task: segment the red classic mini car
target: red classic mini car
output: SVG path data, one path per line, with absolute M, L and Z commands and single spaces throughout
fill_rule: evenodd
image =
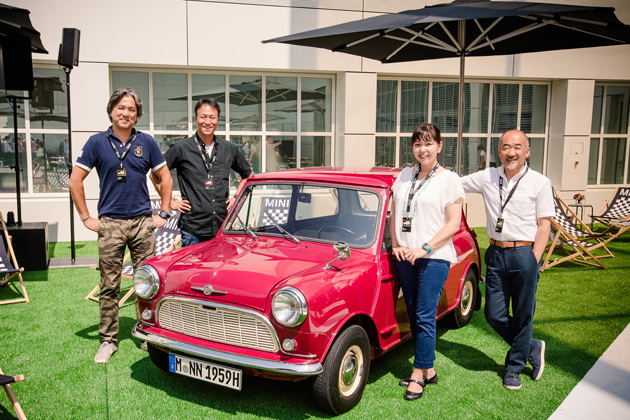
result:
M 246 374 L 282 380 L 296 381 L 313 377 L 314 399 L 322 409 L 333 414 L 345 413 L 360 401 L 369 375 L 370 361 L 410 338 L 409 321 L 396 274 L 387 224 L 392 185 L 400 169 L 380 168 L 353 170 L 346 168 L 307 168 L 260 174 L 248 181 L 217 237 L 211 241 L 187 247 L 150 259 L 136 271 L 133 281 L 137 296 L 137 321 L 132 335 L 148 343 L 150 359 L 162 370 L 240 390 Z M 453 238 L 459 261 L 451 267 L 436 316 L 448 316 L 455 327 L 465 326 L 479 307 L 480 254 L 477 243 L 463 216 L 460 230 Z

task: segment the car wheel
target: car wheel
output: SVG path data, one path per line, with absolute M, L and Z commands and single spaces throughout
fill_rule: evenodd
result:
M 343 331 L 334 343 L 325 360 L 322 373 L 316 378 L 313 387 L 315 401 L 322 410 L 335 415 L 341 414 L 348 411 L 358 404 L 362 397 L 369 373 L 370 361 L 370 346 L 368 337 L 364 329 L 357 325 L 353 325 Z
M 450 325 L 454 328 L 461 328 L 467 325 L 470 321 L 473 315 L 475 308 L 475 303 L 478 298 L 478 288 L 476 282 L 476 276 L 473 269 L 469 268 L 464 280 L 461 291 L 461 298 L 457 307 L 448 315 Z
M 149 354 L 150 358 L 155 365 L 160 369 L 166 372 L 169 372 L 169 354 L 159 349 L 150 343 L 147 343 L 147 347 Z

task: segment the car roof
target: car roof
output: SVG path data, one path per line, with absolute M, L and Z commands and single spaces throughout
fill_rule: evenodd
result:
M 384 188 L 388 188 L 392 186 L 401 169 L 399 168 L 377 167 L 310 167 L 306 168 L 297 168 L 256 174 L 252 181 L 270 181 L 331 183 Z

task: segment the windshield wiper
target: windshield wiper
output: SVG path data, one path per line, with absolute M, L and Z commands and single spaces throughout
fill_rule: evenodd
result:
M 258 239 L 258 236 L 241 220 L 237 212 L 235 215 L 239 222 L 240 222 L 244 229 L 243 230 L 250 234 L 256 239 Z
M 293 235 L 280 226 L 267 212 L 268 211 L 264 210 L 264 214 L 271 220 L 275 227 L 285 234 L 290 236 L 296 243 L 300 244 L 301 242 L 298 238 Z

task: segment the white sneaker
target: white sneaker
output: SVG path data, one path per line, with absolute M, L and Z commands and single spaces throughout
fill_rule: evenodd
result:
M 109 361 L 112 355 L 118 350 L 116 345 L 111 342 L 103 342 L 99 347 L 98 351 L 94 359 L 94 363 L 105 363 Z

